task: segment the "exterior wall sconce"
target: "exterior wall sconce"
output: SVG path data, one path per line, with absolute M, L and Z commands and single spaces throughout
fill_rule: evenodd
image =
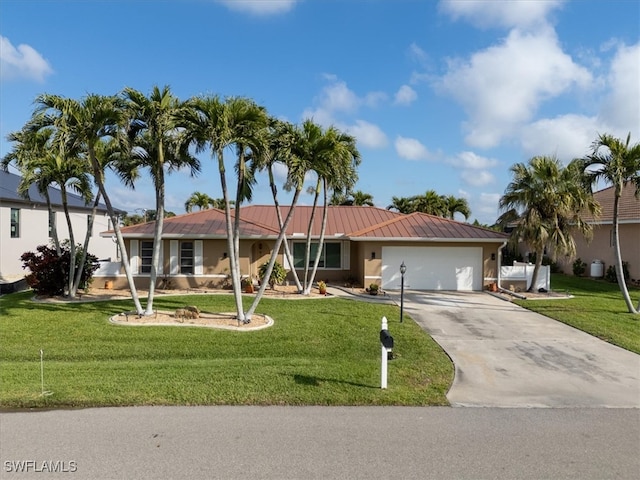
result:
M 375 252 L 371 252 L 371 258 L 372 260 L 376 258 L 376 254 Z
M 224 252 L 222 256 L 223 259 L 226 259 L 228 255 L 227 256 L 227 252 Z
M 495 253 L 491 253 L 491 260 L 494 261 L 495 261 L 496 257 Z

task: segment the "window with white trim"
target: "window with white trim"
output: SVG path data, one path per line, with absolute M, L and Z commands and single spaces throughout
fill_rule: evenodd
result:
M 341 260 L 342 254 L 341 249 L 342 245 L 341 242 L 327 242 L 323 244 L 318 265 L 318 269 L 341 269 Z M 306 245 L 304 242 L 293 242 L 293 249 L 294 265 L 296 269 L 300 269 L 304 268 L 304 261 Z M 312 267 L 318 250 L 318 243 L 314 241 L 311 245 L 309 261 L 309 266 Z
M 180 241 L 180 257 L 179 261 L 180 271 L 181 274 L 194 274 L 194 241 Z
M 152 261 L 153 247 L 153 241 L 144 241 L 144 240 L 140 242 L 140 273 L 147 274 L 151 272 Z

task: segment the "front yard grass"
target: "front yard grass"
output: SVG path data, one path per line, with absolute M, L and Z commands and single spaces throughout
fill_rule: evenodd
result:
M 57 304 L 31 302 L 32 293 L 26 292 L 0 297 L 0 408 L 151 405 L 447 405 L 446 395 L 453 378 L 453 366 L 444 352 L 411 318 L 400 324 L 398 307 L 343 299 L 285 300 L 263 299 L 259 310 L 275 319 L 275 326 L 259 331 L 238 332 L 196 327 L 125 327 L 108 323 L 109 316 L 133 309 L 129 300 L 89 303 Z M 194 295 L 186 297 L 157 297 L 154 305 L 161 310 L 173 310 L 185 305 L 195 305 L 205 312 L 234 311 L 232 297 L 227 295 Z M 390 333 L 394 336 L 396 358 L 389 363 L 389 389 L 380 390 L 380 352 L 379 333 L 382 316 L 388 316 Z M 42 396 L 40 350 L 44 354 L 44 390 L 53 393 Z
M 551 280 L 551 286 L 554 291 L 563 292 L 568 291 L 575 298 L 558 300 L 516 300 L 513 302 L 528 309 L 565 323 L 627 350 L 640 354 L 640 315 L 629 314 L 618 285 L 604 281 L 559 274 L 553 274 Z M 629 287 L 632 302 L 637 306 L 640 295 L 640 288 Z

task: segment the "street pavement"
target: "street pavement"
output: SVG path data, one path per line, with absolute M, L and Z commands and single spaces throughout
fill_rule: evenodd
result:
M 312 479 L 476 479 L 559 479 L 637 479 L 639 470 L 640 411 L 636 409 L 573 408 L 553 409 L 457 408 L 437 407 L 142 407 L 0 413 L 0 479 L 23 479 L 76 478 L 85 480 L 188 479 L 263 480 Z M 47 473 L 56 468 L 59 473 Z
M 447 396 L 452 406 L 505 407 L 581 407 L 640 408 L 640 356 L 610 344 L 576 329 L 483 292 L 434 292 L 406 291 L 404 297 L 404 310 L 438 342 L 455 364 L 455 380 Z M 390 292 L 391 298 L 399 304 L 399 292 Z M 399 326 L 390 324 L 390 331 Z

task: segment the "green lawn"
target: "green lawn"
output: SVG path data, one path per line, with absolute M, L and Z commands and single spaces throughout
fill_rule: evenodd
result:
M 640 316 L 627 313 L 626 305 L 619 289 L 618 285 L 604 281 L 558 274 L 553 274 L 551 281 L 551 286 L 554 291 L 562 292 L 567 291 L 576 298 L 557 300 L 517 300 L 513 302 L 526 308 L 567 324 L 600 338 L 608 342 L 634 352 L 640 354 Z M 632 300 L 637 307 L 640 296 L 640 289 L 629 287 Z
M 131 301 L 64 304 L 35 303 L 30 300 L 32 293 L 19 293 L 0 297 L 0 408 L 85 406 L 158 405 L 447 405 L 446 393 L 453 378 L 453 365 L 440 347 L 410 319 L 400 325 L 398 307 L 343 299 L 293 300 L 262 299 L 259 310 L 275 319 L 274 327 L 252 332 L 237 332 L 191 327 L 123 327 L 109 324 L 108 316 L 133 308 Z M 161 310 L 171 310 L 187 304 L 196 305 L 204 311 L 233 311 L 233 298 L 226 295 L 157 298 L 155 304 Z M 390 319 L 390 330 L 395 339 L 397 358 L 389 363 L 389 389 L 380 390 L 380 355 L 379 332 L 382 315 Z M 40 349 L 44 351 L 44 390 L 53 394 L 42 396 Z

